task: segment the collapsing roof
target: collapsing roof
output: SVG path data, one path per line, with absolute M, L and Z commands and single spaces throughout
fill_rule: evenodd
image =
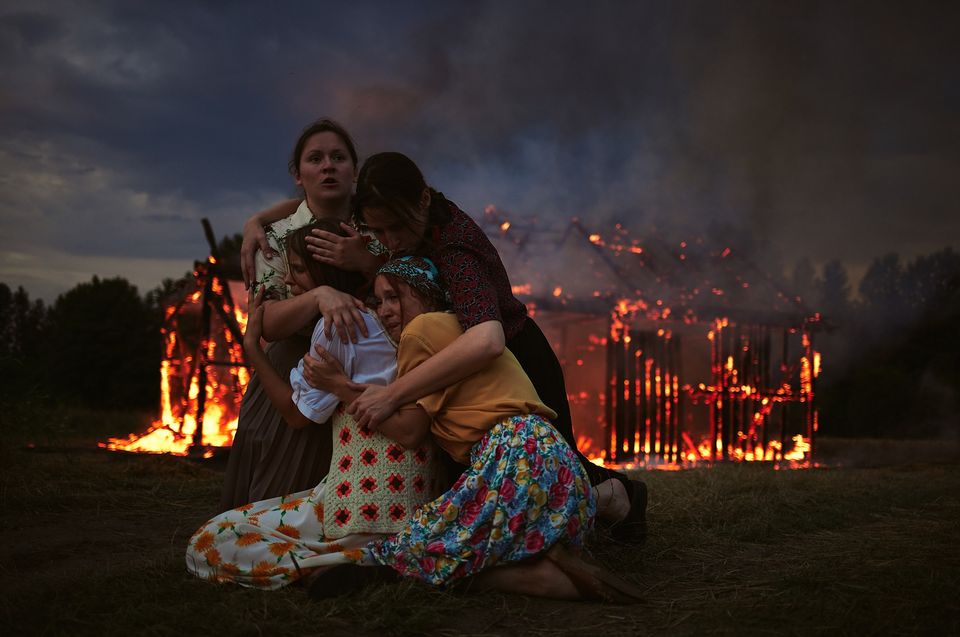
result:
M 614 303 L 627 298 L 646 318 L 680 320 L 688 322 L 709 321 L 722 316 L 731 319 L 748 316 L 750 322 L 796 326 L 819 317 L 799 297 L 789 292 L 777 276 L 761 268 L 735 248 L 703 236 L 670 244 L 655 234 L 636 239 L 619 224 L 609 231 L 591 228 L 575 217 L 564 224 L 545 223 L 535 219 L 512 219 L 494 207 L 488 207 L 480 221 L 502 256 L 518 296 L 542 309 L 564 309 L 585 313 L 606 314 Z

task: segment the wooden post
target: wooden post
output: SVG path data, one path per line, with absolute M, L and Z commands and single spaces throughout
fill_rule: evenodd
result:
M 624 456 L 625 450 L 626 427 L 624 391 L 625 367 L 625 359 L 626 355 L 624 339 L 625 329 L 620 335 L 620 340 L 616 342 L 615 347 L 614 391 L 615 403 L 614 414 L 616 438 L 616 453 L 615 460 L 620 461 Z
M 809 392 L 806 398 L 806 421 L 807 439 L 810 447 L 809 454 L 809 459 L 812 461 L 814 450 L 816 404 L 815 405 L 816 387 L 816 377 L 814 371 L 814 350 L 813 333 L 809 328 L 808 324 L 804 323 L 803 332 L 807 345 L 805 354 L 808 358 L 810 369 L 810 379 Z
M 615 430 L 614 427 L 614 396 L 613 385 L 615 381 L 613 377 L 614 363 L 613 358 L 615 354 L 614 349 L 616 345 L 612 337 L 612 317 L 608 317 L 607 326 L 606 351 L 605 379 L 606 381 L 605 402 L 605 446 L 607 458 L 615 462 L 615 446 L 612 442 Z
M 626 429 L 628 440 L 628 447 L 632 456 L 639 456 L 641 452 L 637 445 L 638 435 L 637 373 L 636 362 L 636 356 L 638 345 L 638 335 L 634 329 L 627 329 L 626 332 L 630 339 L 626 352 L 625 366 L 626 370 L 626 407 L 627 415 Z
M 762 326 L 763 342 L 761 352 L 761 366 L 760 364 L 762 395 L 770 401 L 774 400 L 770 383 L 771 347 L 771 329 L 767 326 Z M 772 402 L 763 419 L 763 423 L 762 442 L 765 454 L 769 444 L 769 428 L 771 421 L 769 415 L 772 411 L 774 405 Z
M 196 422 L 196 428 L 194 433 L 193 442 L 188 453 L 192 456 L 196 455 L 203 456 L 203 434 L 207 376 L 207 351 L 209 340 L 211 336 L 211 320 L 212 308 L 215 301 L 212 290 L 214 274 L 207 267 L 203 293 L 201 299 L 202 306 L 201 315 L 201 329 L 198 349 L 195 358 L 198 377 L 198 388 Z
M 649 332 L 643 331 L 638 334 L 639 340 L 639 355 L 636 359 L 635 364 L 637 371 L 638 386 L 637 390 L 638 398 L 638 416 L 639 438 L 642 452 L 647 460 L 649 455 L 647 451 L 648 445 L 652 445 L 651 434 L 651 423 L 649 415 L 649 402 L 647 394 L 647 357 L 649 353 Z
M 710 456 L 711 461 L 717 461 L 716 445 L 721 434 L 720 421 L 720 405 L 717 401 L 722 401 L 722 385 L 719 340 L 721 336 L 721 327 L 717 324 L 711 344 L 711 360 L 712 384 L 714 388 L 710 403 L 710 423 L 711 427 Z
M 675 362 L 675 386 L 674 397 L 675 401 L 674 418 L 674 432 L 675 445 L 674 462 L 678 462 L 682 461 L 682 434 L 685 428 L 684 412 L 684 408 L 686 396 L 681 395 L 683 385 L 682 346 L 681 338 L 679 334 L 674 334 L 673 339 Z
M 783 336 L 781 362 L 781 371 L 785 378 L 787 384 L 792 388 L 792 377 L 786 377 L 786 374 L 789 370 L 789 328 L 783 328 Z M 786 433 L 786 426 L 788 414 L 788 405 L 790 397 L 784 396 L 781 404 L 779 437 L 781 448 L 777 460 L 782 460 L 784 453 L 784 441 Z

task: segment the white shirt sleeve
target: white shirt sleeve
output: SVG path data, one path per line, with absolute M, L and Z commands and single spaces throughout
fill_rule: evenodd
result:
M 318 322 L 311 338 L 310 353 L 314 352 L 314 346 L 318 344 L 325 349 L 342 364 L 346 373 L 354 382 L 387 385 L 396 378 L 396 350 L 379 323 L 370 313 L 362 312 L 370 336 L 364 337 L 358 333 L 358 343 L 342 343 L 333 328 L 331 338 L 327 339 L 324 334 L 324 318 Z M 292 400 L 305 417 L 316 423 L 326 422 L 331 416 L 339 403 L 339 397 L 308 385 L 303 375 L 303 360 L 290 373 L 290 382 L 292 389 Z

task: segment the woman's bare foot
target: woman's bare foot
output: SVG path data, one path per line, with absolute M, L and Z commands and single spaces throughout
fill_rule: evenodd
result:
M 556 565 L 577 590 L 579 599 L 598 601 L 621 604 L 632 604 L 642 599 L 641 591 L 633 585 L 596 564 L 590 562 L 558 542 L 544 556 Z
M 494 567 L 475 576 L 464 589 L 478 591 L 491 590 L 540 597 L 568 600 L 581 599 L 581 595 L 569 576 L 551 560 L 542 557 L 532 562 Z

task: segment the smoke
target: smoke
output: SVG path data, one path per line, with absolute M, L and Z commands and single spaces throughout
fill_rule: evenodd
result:
M 440 187 L 475 211 L 490 202 L 522 212 L 586 217 L 600 222 L 670 221 L 700 226 L 713 219 L 742 226 L 780 245 L 789 262 L 805 254 L 818 262 L 842 255 L 860 263 L 876 255 L 881 244 L 912 254 L 935 247 L 921 238 L 932 223 L 946 224 L 952 236 L 960 236 L 959 216 L 946 214 L 960 190 L 949 180 L 958 167 L 956 123 L 948 114 L 958 96 L 946 92 L 956 74 L 942 58 L 952 47 L 942 16 L 902 6 L 836 6 L 832 3 L 746 3 L 733 13 L 714 3 L 603 5 L 590 11 L 536 2 L 517 8 L 493 3 L 430 28 L 403 60 L 403 79 L 341 90 L 338 103 L 344 112 L 360 114 L 356 122 L 374 148 L 397 147 L 412 152 Z

